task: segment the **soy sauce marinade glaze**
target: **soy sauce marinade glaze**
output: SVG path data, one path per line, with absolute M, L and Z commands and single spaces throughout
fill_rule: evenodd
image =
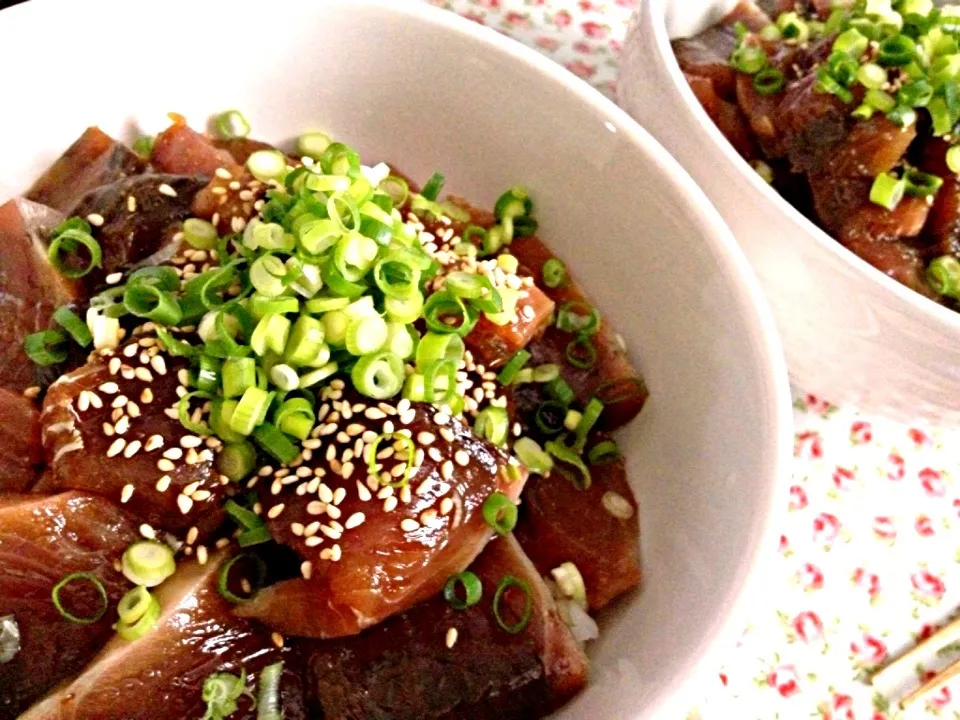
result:
M 848 2 L 765 2 L 759 7 L 745 0 L 719 25 L 690 40 L 674 41 L 675 53 L 690 85 L 709 115 L 737 149 L 780 192 L 846 247 L 908 287 L 957 310 L 960 299 L 960 149 L 955 146 L 960 115 L 960 6 L 925 0 L 860 0 Z
M 492 214 L 440 195 L 445 179 L 436 173 L 420 191 L 388 165 L 364 166 L 353 149 L 316 132 L 301 136 L 294 157 L 245 137 L 250 128 L 239 112 L 218 117 L 219 140 L 197 135 L 179 116 L 158 138 L 137 141 L 137 155 L 91 128 L 36 185 L 29 198 L 55 197 L 64 214 L 35 232 L 46 244 L 20 261 L 51 269 L 74 284 L 73 302 L 51 312 L 51 326 L 24 338 L 25 354 L 60 378 L 24 394 L 42 399 L 39 436 L 45 462 L 30 499 L 4 492 L 24 489 L 22 477 L 0 493 L 12 529 L 43 511 L 65 519 L 36 534 L 38 543 L 98 530 L 89 513 L 66 516 L 63 503 L 102 502 L 141 537 L 116 554 L 116 541 L 90 541 L 94 566 L 79 549 L 64 557 L 58 578 L 37 575 L 27 602 L 0 587 L 0 674 L 11 689 L 0 690 L 0 718 L 15 717 L 57 681 L 68 681 L 26 713 L 26 718 L 137 717 L 424 717 L 536 717 L 550 712 L 582 688 L 588 668 L 581 644 L 597 632 L 587 613 L 637 584 L 637 510 L 617 446 L 607 433 L 634 418 L 647 395 L 618 338 L 557 258 L 536 239 L 532 202 L 522 187 L 503 193 Z M 51 642 L 74 642 L 71 668 L 28 684 L 19 669 L 43 663 Z M 442 679 L 443 694 L 403 683 L 390 669 L 415 660 Z M 90 622 L 102 630 L 79 646 L 55 626 Z M 0 533 L 0 572 L 22 571 L 23 556 L 6 555 Z M 60 619 L 45 627 L 15 619 L 32 608 Z M 442 622 L 436 650 L 423 650 L 432 622 Z M 104 646 L 103 619 L 115 620 L 116 636 Z M 107 580 L 99 566 L 111 556 L 116 573 Z M 522 502 L 529 476 L 534 477 L 529 509 Z

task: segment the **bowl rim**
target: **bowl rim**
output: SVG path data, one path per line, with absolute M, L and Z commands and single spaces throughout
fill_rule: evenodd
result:
M 677 0 L 642 0 L 638 12 L 644 27 L 636 27 L 639 31 L 652 34 L 656 50 L 665 61 L 664 67 L 673 87 L 703 131 L 724 156 L 731 168 L 763 199 L 770 202 L 800 230 L 813 239 L 817 246 L 854 272 L 875 283 L 892 297 L 890 301 L 901 302 L 912 315 L 927 317 L 945 326 L 951 331 L 960 336 L 960 312 L 949 309 L 898 282 L 858 256 L 801 213 L 770 185 L 766 183 L 734 148 L 707 114 L 684 78 L 673 50 L 666 24 L 667 5 Z
M 710 628 L 710 634 L 703 639 L 702 653 L 686 658 L 684 675 L 671 678 L 665 685 L 661 701 L 644 709 L 660 712 L 674 706 L 685 712 L 697 695 L 695 684 L 704 672 L 719 672 L 725 651 L 732 647 L 744 628 L 755 597 L 763 585 L 765 565 L 776 557 L 780 514 L 785 511 L 792 461 L 793 437 L 792 402 L 785 359 L 773 316 L 759 281 L 737 241 L 714 206 L 682 166 L 624 110 L 600 92 L 551 59 L 496 30 L 419 0 L 285 0 L 291 7 L 324 5 L 351 8 L 364 5 L 382 12 L 405 16 L 411 21 L 430 24 L 477 41 L 506 56 L 535 70 L 547 82 L 552 82 L 584 104 L 593 108 L 611 130 L 628 137 L 632 144 L 656 164 L 664 181 L 691 212 L 691 222 L 703 230 L 702 241 L 709 244 L 720 270 L 729 279 L 734 301 L 744 316 L 745 333 L 752 342 L 762 380 L 757 386 L 758 397 L 774 427 L 766 429 L 771 441 L 764 471 L 766 500 L 762 518 L 757 524 L 749 556 L 739 564 L 732 583 L 734 598 Z M 11 21 L 34 23 L 32 15 L 65 0 L 35 0 L 6 10 L 0 17 L 0 24 Z M 122 0 L 91 0 L 95 5 L 129 9 Z M 632 715 L 639 715 L 640 709 L 625 709 Z

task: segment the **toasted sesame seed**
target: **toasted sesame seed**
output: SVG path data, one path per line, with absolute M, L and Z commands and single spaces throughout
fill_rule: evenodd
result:
M 171 479 L 169 475 L 164 475 L 156 482 L 156 487 L 157 491 L 161 492 L 165 492 L 169 487 L 171 483 Z
M 275 519 L 277 517 L 282 513 L 285 508 L 285 504 L 281 503 L 272 507 L 271 507 L 266 516 L 271 519 Z
M 400 528 L 405 532 L 414 532 L 420 528 L 420 524 L 415 520 L 411 518 L 406 518 L 400 522 Z
M 369 419 L 374 420 L 380 420 L 385 419 L 386 415 L 383 411 L 378 408 L 368 407 L 364 412 L 364 416 Z
M 326 512 L 328 516 L 336 520 L 340 518 L 342 513 L 340 509 L 335 505 L 331 504 L 326 506 Z
M 178 460 L 182 458 L 183 454 L 183 450 L 179 448 L 175 447 L 171 447 L 163 452 L 163 457 L 170 460 Z
M 145 523 L 140 525 L 139 530 L 140 534 L 144 537 L 152 540 L 156 538 L 156 534 L 154 530 L 151 525 Z
M 191 494 L 191 498 L 196 502 L 202 502 L 210 498 L 213 494 L 208 490 L 204 489 L 200 489 Z
M 128 212 L 132 213 L 136 211 L 137 203 L 136 199 L 133 195 L 129 195 L 126 200 L 126 204 Z
M 372 499 L 372 495 L 370 491 L 363 483 L 358 480 L 357 483 L 357 494 L 361 501 L 366 502 Z
M 332 555 L 332 548 L 323 548 L 320 553 L 320 560 L 330 560 Z
M 160 471 L 165 472 L 170 472 L 174 471 L 175 467 L 173 462 L 166 458 L 161 458 L 157 463 L 157 467 Z
M 130 458 L 134 456 L 142 447 L 142 443 L 138 440 L 134 440 L 127 445 L 123 453 L 125 458 Z
M 198 528 L 192 526 L 188 531 L 186 538 L 186 544 L 191 545 L 195 543 L 198 537 Z
M 127 483 L 123 488 L 121 494 L 121 503 L 125 503 L 130 500 L 134 492 L 134 485 Z
M 456 439 L 454 433 L 450 429 L 446 427 L 442 427 L 439 432 L 443 439 L 450 443 L 454 443 Z
M 104 422 L 102 426 L 102 430 L 103 434 L 107 437 L 111 437 L 115 435 L 115 429 L 113 425 L 108 422 Z
M 325 484 L 321 484 L 318 489 L 318 495 L 321 501 L 325 503 L 332 503 L 334 500 L 334 494 L 331 488 Z
M 307 580 L 311 579 L 312 573 L 312 561 L 304 561 L 301 565 L 301 573 L 303 578 Z
M 440 506 L 440 514 L 446 516 L 453 509 L 454 503 L 452 499 L 448 497 L 444 497 L 441 501 Z
M 156 434 L 149 437 L 144 445 L 144 450 L 149 452 L 157 449 L 163 446 L 164 442 L 164 438 L 160 434 Z
M 447 630 L 445 638 L 445 644 L 448 649 L 452 649 L 456 643 L 458 638 L 458 632 L 456 628 L 452 627 Z
M 436 518 L 438 513 L 434 508 L 429 508 L 423 511 L 420 516 L 420 523 L 423 525 L 430 525 Z
M 313 515 L 318 515 L 322 514 L 326 510 L 326 506 L 324 502 L 316 501 L 312 501 L 307 505 L 306 509 L 308 514 Z
M 441 475 L 444 480 L 448 480 L 452 479 L 454 470 L 453 464 L 449 459 L 442 464 L 441 469 Z
M 180 494 L 177 498 L 177 503 L 181 513 L 185 515 L 189 513 L 193 506 L 193 501 L 190 497 L 186 495 Z
M 321 525 L 320 530 L 322 534 L 331 539 L 337 540 L 341 537 L 342 533 L 334 528 L 327 525 Z M 318 542 L 321 539 L 317 537 Z
M 435 414 L 434 418 L 434 422 L 438 425 L 445 425 L 449 423 L 450 419 L 449 415 L 445 413 L 441 412 Z
M 107 457 L 114 457 L 123 451 L 123 450 L 126 445 L 126 441 L 122 438 L 117 438 L 109 447 L 106 453 Z
M 397 507 L 398 503 L 397 497 L 390 496 L 384 499 L 383 506 L 383 511 L 388 513 L 393 511 Z
M 466 451 L 462 450 L 458 450 L 455 454 L 454 458 L 457 463 L 462 466 L 468 466 L 470 457 Z
M 203 442 L 202 438 L 194 435 L 186 435 L 180 438 L 180 445 L 184 448 L 190 449 L 199 447 Z
M 104 224 L 104 220 L 103 216 L 97 213 L 91 213 L 86 216 L 87 223 L 88 221 L 91 225 L 95 227 L 100 227 Z

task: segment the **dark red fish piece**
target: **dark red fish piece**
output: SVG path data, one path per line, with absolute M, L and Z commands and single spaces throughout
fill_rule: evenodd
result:
M 860 177 L 815 176 L 810 178 L 815 210 L 820 223 L 844 244 L 848 245 L 855 240 L 886 240 L 915 237 L 922 231 L 931 207 L 922 198 L 905 197 L 893 211 L 870 202 L 869 197 L 873 179 Z
M 553 326 L 547 328 L 542 337 L 532 342 L 528 348 L 532 354 L 531 366 L 548 363 L 557 363 L 561 368 L 561 375 L 569 383 L 580 403 L 584 404 L 595 395 L 606 404 L 600 422 L 601 427 L 612 430 L 627 424 L 640 412 L 648 395 L 644 382 L 629 360 L 622 342 L 609 322 L 604 320 L 601 312 L 600 330 L 590 338 L 597 352 L 596 362 L 590 367 L 581 369 L 573 366 L 566 359 L 566 349 L 574 336 Z M 509 247 L 509 252 L 519 259 L 521 272 L 532 277 L 539 283 L 544 263 L 555 255 L 536 237 L 516 238 Z M 544 288 L 559 309 L 566 302 L 584 302 L 592 306 L 582 289 L 568 273 L 568 281 L 556 289 Z
M 227 139 L 219 138 L 211 139 L 212 144 L 217 148 L 227 151 L 233 159 L 238 165 L 245 165 L 250 155 L 254 152 L 261 150 L 268 150 L 275 149 L 274 146 L 268 143 L 248 138 L 231 138 Z
M 56 308 L 83 298 L 81 285 L 63 278 L 47 259 L 47 247 L 43 238 L 65 218 L 59 212 L 33 202 L 18 199 L 9 201 L 0 207 L 0 349 L 0 386 L 18 392 L 41 381 L 44 375 L 26 355 L 23 349 L 24 338 L 31 333 L 47 328 Z
M 816 91 L 817 80 L 815 74 L 810 74 L 788 85 L 779 107 L 776 123 L 781 130 L 793 169 L 797 172 L 817 173 L 823 170 L 835 149 L 848 136 L 853 119 L 849 116 L 855 105 L 847 105 L 834 95 Z
M 946 153 L 950 145 L 940 138 L 932 138 L 925 141 L 919 152 L 917 167 L 922 171 L 936 175 L 943 180 L 943 184 L 935 196 L 928 219 L 917 245 L 927 260 L 946 254 L 960 255 L 960 181 L 946 164 Z
M 113 356 L 94 357 L 87 365 L 67 374 L 51 386 L 46 396 L 42 414 L 42 438 L 49 469 L 39 485 L 44 489 L 80 489 L 102 495 L 117 503 L 143 522 L 175 534 L 196 526 L 201 534 L 212 529 L 222 521 L 222 502 L 227 483 L 212 466 L 217 442 L 210 448 L 203 439 L 189 432 L 176 417 L 177 393 L 186 366 L 183 360 L 170 357 L 150 334 L 143 334 L 123 343 Z M 133 485 L 132 495 L 124 502 L 124 487 Z M 132 357 L 125 354 L 125 348 L 132 348 Z
M 783 93 L 763 95 L 756 90 L 751 76 L 741 74 L 737 76 L 736 90 L 739 106 L 764 154 L 767 158 L 779 158 L 784 156 L 787 151 L 782 133 L 776 124 L 775 119 Z M 743 155 L 749 160 L 749 156 Z
M 218 168 L 223 168 L 238 178 L 244 169 L 233 158 L 228 151 L 216 147 L 211 140 L 192 129 L 183 122 L 174 122 L 171 126 L 159 134 L 155 141 L 150 163 L 158 170 L 165 173 L 185 175 L 201 175 L 207 178 L 212 178 Z
M 96 623 L 85 625 L 75 624 L 62 617 L 52 601 L 52 589 L 65 576 L 78 572 L 90 572 L 102 581 L 112 608 L 130 585 L 113 566 L 136 536 L 134 526 L 124 513 L 104 499 L 75 492 L 68 492 L 48 497 L 33 495 L 0 495 L 0 616 L 14 614 L 21 636 L 21 650 L 11 661 L 0 665 L 0 720 L 13 720 L 34 700 L 58 682 L 79 671 L 111 635 L 115 615 L 110 610 Z M 92 585 L 75 583 L 65 587 L 60 597 L 65 608 L 79 617 L 92 617 L 102 604 Z
M 846 137 L 834 150 L 824 165 L 824 173 L 838 177 L 856 176 L 874 178 L 879 174 L 891 171 L 900 163 L 917 134 L 916 126 L 912 125 L 906 128 L 899 127 L 882 115 L 877 113 L 871 119 L 855 123 Z
M 93 234 L 100 244 L 103 253 L 102 266 L 85 277 L 89 287 L 93 287 L 100 283 L 106 275 L 141 264 L 163 264 L 175 255 L 179 245 L 174 239 L 182 221 L 191 216 L 191 205 L 197 192 L 207 184 L 201 177 L 150 173 L 127 178 L 99 187 L 83 196 L 70 211 L 70 215 L 84 218 L 93 213 L 100 215 L 104 221 L 100 227 L 92 227 Z
M 309 579 L 299 578 L 271 586 L 237 609 L 240 614 L 257 619 L 286 634 L 314 637 L 335 637 L 354 634 L 439 592 L 449 575 L 463 570 L 478 554 L 493 533 L 482 515 L 481 506 L 491 493 L 499 490 L 515 500 L 521 492 L 526 476 L 517 465 L 518 479 L 507 479 L 508 455 L 473 435 L 471 428 L 425 404 L 372 405 L 357 396 L 341 401 L 335 389 L 324 394 L 329 401 L 318 410 L 324 420 L 306 460 L 294 470 L 282 469 L 258 480 L 256 486 L 274 539 L 293 548 L 303 561 L 310 563 Z M 378 436 L 392 429 L 409 431 L 417 445 L 415 467 L 406 489 L 383 489 L 384 478 L 368 475 L 366 456 Z M 377 456 L 394 449 L 394 454 L 380 459 L 380 473 L 387 473 L 386 482 L 402 476 L 407 455 L 384 440 L 377 448 Z
M 866 238 L 858 238 L 848 243 L 847 247 L 867 262 L 904 285 L 932 299 L 939 299 L 930 287 L 926 277 L 926 265 L 920 251 L 898 240 L 879 241 Z
M 556 304 L 536 285 L 521 289 L 522 295 L 517 303 L 515 320 L 503 325 L 496 324 L 483 314 L 471 331 L 464 340 L 477 362 L 489 368 L 501 367 L 515 354 L 529 345 L 532 340 L 542 334 L 553 316 Z
M 192 211 L 195 216 L 212 222 L 221 234 L 228 234 L 242 231 L 248 221 L 256 216 L 257 212 L 254 208 L 255 203 L 265 195 L 267 187 L 244 170 L 238 175 L 222 176 L 217 174 L 205 188 L 198 193 L 192 207 Z
M 453 609 L 439 596 L 356 636 L 327 642 L 305 641 L 302 646 L 307 657 L 306 689 L 326 720 L 456 720 L 514 720 L 539 718 L 557 709 L 585 686 L 588 672 L 587 658 L 566 627 L 546 586 L 515 540 L 510 535 L 491 542 L 471 567 L 484 585 L 481 603 L 461 612 Z M 499 583 L 507 575 L 520 579 L 530 587 L 534 609 L 529 624 L 518 634 L 509 634 L 498 626 L 491 604 Z M 510 623 L 522 612 L 523 597 L 519 592 L 507 591 L 500 611 Z M 447 648 L 447 638 L 451 628 L 457 632 L 454 647 Z
M 621 458 L 591 466 L 592 483 L 588 489 L 579 489 L 562 473 L 554 471 L 548 477 L 534 476 L 528 482 L 521 507 L 521 519 L 515 531 L 518 540 L 541 574 L 547 576 L 551 570 L 566 562 L 574 562 L 583 577 L 590 609 L 600 609 L 621 594 L 637 586 L 642 579 L 639 561 L 639 519 L 636 499 L 627 481 L 625 460 Z
M 43 452 L 40 440 L 39 414 L 35 403 L 30 399 L 4 389 L 0 389 L 0 492 L 23 492 L 30 488 L 36 479 L 43 461 Z
M 104 133 L 98 127 L 89 127 L 34 184 L 26 194 L 26 198 L 64 212 L 75 205 L 83 195 L 95 188 L 143 172 L 144 162 L 127 147 Z
M 307 717 L 302 701 L 297 662 L 290 650 L 278 649 L 270 639 L 269 632 L 232 614 L 232 606 L 216 590 L 220 563 L 225 559 L 222 555 L 211 558 L 204 567 L 195 562 L 181 562 L 175 575 L 154 591 L 163 611 L 154 628 L 136 641 L 113 638 L 80 675 L 28 711 L 21 720 L 128 720 L 162 720 L 203 717 L 207 705 L 202 699 L 203 682 L 211 674 L 225 671 L 239 676 L 241 667 L 246 669 L 251 689 L 262 667 L 278 661 L 285 661 L 281 690 L 285 720 L 301 720 Z M 233 720 L 251 720 L 257 716 L 248 699 L 242 698 L 239 711 L 229 717 Z

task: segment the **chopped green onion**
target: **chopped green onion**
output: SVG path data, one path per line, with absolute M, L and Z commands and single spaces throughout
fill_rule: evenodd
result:
M 230 420 L 229 425 L 232 430 L 243 435 L 250 435 L 257 426 L 263 421 L 272 398 L 271 394 L 253 385 L 245 390 Z
M 832 52 L 839 52 L 848 54 L 855 59 L 859 59 L 866 51 L 870 40 L 853 27 L 838 36 L 835 40 L 832 47 Z
M 806 43 L 810 36 L 810 29 L 808 23 L 799 17 L 796 12 L 786 12 L 779 15 L 776 21 L 776 25 L 783 38 L 787 40 L 794 40 L 798 44 Z
M 507 386 L 513 383 L 517 375 L 531 357 L 531 352 L 524 350 L 520 350 L 512 356 L 500 372 L 497 379 L 501 385 Z
M 567 413 L 566 407 L 560 403 L 555 401 L 546 401 L 538 405 L 534 418 L 535 423 L 540 432 L 548 436 L 557 434 L 563 429 L 565 420 Z
M 99 243 L 93 238 L 91 234 L 75 227 L 71 227 L 56 235 L 51 242 L 48 249 L 48 259 L 61 275 L 70 279 L 77 279 L 86 275 L 94 269 L 102 265 L 102 252 Z M 86 252 L 86 259 L 82 258 L 78 252 L 82 247 Z
M 576 428 L 575 435 L 575 441 L 572 450 L 578 454 L 581 454 L 586 443 L 588 433 L 593 428 L 600 416 L 604 408 L 604 404 L 595 397 L 590 399 L 585 408 L 581 419 Z
M 345 339 L 345 345 L 348 352 L 353 355 L 358 356 L 376 352 L 385 346 L 388 336 L 388 326 L 386 321 L 378 315 L 372 314 L 353 320 L 348 327 Z
M 263 587 L 266 580 L 267 570 L 266 563 L 257 555 L 251 552 L 236 555 L 224 563 L 219 572 L 217 586 L 219 594 L 231 603 L 237 604 L 249 600 L 258 589 Z M 256 572 L 254 578 L 246 578 L 251 587 L 251 595 L 241 596 L 231 590 L 231 570 L 239 563 L 247 563 L 252 562 Z M 253 530 L 263 527 L 262 523 L 246 529 Z
M 880 43 L 877 55 L 877 61 L 880 65 L 900 67 L 905 66 L 914 60 L 916 53 L 916 45 L 910 38 L 904 35 L 896 35 L 884 39 Z
M 488 525 L 499 535 L 504 535 L 512 531 L 516 525 L 518 517 L 518 510 L 516 504 L 502 492 L 495 491 L 487 497 L 482 506 L 482 514 Z
M 154 136 L 145 135 L 139 137 L 132 143 L 131 148 L 136 154 L 145 159 L 150 159 L 152 155 L 155 142 Z
M 207 424 L 193 421 L 191 415 L 190 404 L 193 399 L 208 400 L 213 400 L 212 394 L 204 391 L 194 391 L 186 394 L 181 397 L 178 403 L 178 414 L 181 424 L 192 433 L 204 436 L 208 435 L 212 432 Z
M 816 89 L 821 92 L 833 95 L 839 98 L 843 103 L 851 103 L 854 99 L 853 93 L 832 77 L 826 67 L 821 67 L 816 74 Z
M 288 341 L 292 324 L 290 320 L 283 315 L 273 314 L 267 314 L 260 320 L 250 337 L 250 345 L 255 353 L 262 357 L 269 351 L 274 353 L 281 354 L 285 351 Z
M 430 201 L 436 201 L 440 193 L 445 182 L 445 176 L 439 172 L 435 172 L 424 186 L 420 194 L 423 197 Z
M 225 720 L 238 710 L 237 700 L 243 695 L 248 695 L 252 696 L 246 686 L 247 678 L 245 670 L 241 670 L 241 674 L 239 677 L 226 673 L 213 673 L 204 680 L 202 691 L 202 698 L 207 704 L 205 715 L 200 720 Z
M 466 305 L 463 300 L 448 291 L 444 290 L 432 294 L 427 300 L 423 309 L 424 319 L 429 329 L 440 333 L 453 333 L 463 337 L 471 331 L 477 320 L 478 314 Z
M 279 363 L 270 367 L 269 374 L 270 381 L 281 390 L 286 391 L 297 389 L 299 386 L 300 379 L 296 370 L 288 364 Z
M 909 169 L 904 172 L 903 180 L 906 182 L 905 192 L 908 196 L 927 198 L 931 198 L 935 196 L 943 184 L 943 179 L 935 175 L 921 172 L 914 169 Z
M 166 544 L 155 541 L 140 541 L 130 545 L 123 554 L 121 561 L 121 568 L 125 577 L 135 584 L 147 587 L 155 587 L 174 574 L 176 567 L 173 550 Z
M 213 224 L 206 220 L 195 218 L 187 218 L 183 224 L 183 230 L 184 238 L 189 245 L 194 248 L 204 250 L 209 250 L 216 247 L 218 239 L 218 234 L 216 229 Z
M 249 123 L 241 112 L 237 110 L 229 110 L 218 115 L 215 122 L 216 128 L 221 137 L 228 139 L 243 138 L 249 135 L 251 129 Z
M 21 632 L 15 616 L 11 613 L 0 617 L 0 665 L 7 663 L 14 659 L 19 653 L 21 649 Z
M 950 255 L 943 255 L 932 260 L 927 269 L 927 276 L 932 289 L 938 294 L 960 300 L 960 261 Z
M 564 303 L 558 310 L 556 322 L 556 328 L 567 332 L 590 335 L 596 333 L 599 328 L 600 318 L 597 310 L 586 302 L 574 300 Z
M 874 63 L 866 63 L 858 68 L 856 78 L 863 86 L 869 89 L 873 89 L 880 90 L 888 81 L 888 71 L 882 67 Z
M 259 676 L 259 690 L 257 704 L 257 713 L 256 720 L 284 720 L 284 714 L 281 706 L 280 683 L 284 663 L 280 661 L 264 667 Z
M 68 355 L 67 343 L 68 339 L 66 334 L 58 330 L 44 330 L 27 336 L 24 340 L 24 352 L 32 362 L 40 366 L 48 366 L 58 364 L 65 361 Z
M 589 450 L 587 457 L 590 465 L 595 465 L 610 462 L 619 459 L 622 455 L 617 445 L 614 441 L 609 440 L 599 442 Z
M 575 399 L 575 393 L 567 382 L 563 378 L 559 377 L 547 383 L 545 389 L 547 396 L 552 398 L 567 408 Z
M 379 183 L 378 189 L 387 194 L 391 199 L 395 207 L 400 207 L 405 204 L 409 196 L 409 185 L 404 179 L 391 175 Z
M 87 324 L 67 306 L 62 306 L 56 310 L 53 316 L 53 320 L 63 327 L 81 347 L 88 347 L 92 341 L 92 336 Z
M 109 606 L 109 601 L 106 589 L 102 581 L 90 572 L 74 572 L 61 579 L 54 587 L 51 594 L 52 602 L 61 616 L 70 622 L 80 625 L 90 625 L 100 620 L 106 612 Z M 93 586 L 100 599 L 100 605 L 90 616 L 78 616 L 73 614 L 64 607 L 60 595 L 65 588 L 74 583 L 85 583 Z
M 276 150 L 258 150 L 250 154 L 247 160 L 247 167 L 255 178 L 263 182 L 280 179 L 286 172 L 286 159 L 282 153 Z
M 542 267 L 542 279 L 546 287 L 551 288 L 558 288 L 567 281 L 568 275 L 565 264 L 558 258 L 552 257 L 545 261 Z
M 898 178 L 888 173 L 882 173 L 876 177 L 872 186 L 869 197 L 871 202 L 892 211 L 897 207 L 905 194 L 906 186 L 906 181 Z
M 565 352 L 565 356 L 568 363 L 572 366 L 579 369 L 589 369 L 595 364 L 597 357 L 597 352 L 596 348 L 588 336 L 579 336 L 567 345 Z
M 138 639 L 143 636 L 153 628 L 161 614 L 161 607 L 157 599 L 144 588 L 140 587 L 129 592 L 122 598 L 117 608 L 120 613 L 120 619 L 116 627 L 118 635 L 124 640 L 131 641 Z
M 578 567 L 573 562 L 564 562 L 559 566 L 551 570 L 551 574 L 555 581 L 559 590 L 564 596 L 573 600 L 583 609 L 587 610 L 587 599 L 585 583 Z
M 297 152 L 302 157 L 309 157 L 315 160 L 320 159 L 331 145 L 332 141 L 330 137 L 322 132 L 315 131 L 302 134 L 298 139 L 297 144 Z
M 223 364 L 221 371 L 222 384 L 224 397 L 229 398 L 240 397 L 250 388 L 256 386 L 256 362 L 251 358 L 245 357 L 237 358 L 226 358 Z
M 165 326 L 177 325 L 183 317 L 182 312 L 177 301 L 173 295 L 147 283 L 140 282 L 138 283 L 129 283 L 126 287 L 123 298 L 124 305 L 129 312 L 138 317 L 144 318 Z
M 465 571 L 449 577 L 444 587 L 443 595 L 448 604 L 456 610 L 464 610 L 477 604 L 482 599 L 482 583 L 476 574 L 470 571 Z M 461 586 L 463 590 L 463 600 L 458 591 Z
M 951 146 L 946 153 L 946 163 L 950 171 L 956 174 L 960 174 L 960 146 Z
M 753 78 L 753 88 L 761 95 L 773 95 L 781 91 L 784 87 L 786 82 L 784 74 L 779 69 L 771 67 L 767 67 L 758 72 Z
M 351 379 L 356 389 L 365 396 L 378 400 L 385 400 L 395 395 L 402 387 L 405 377 L 403 362 L 397 355 L 388 351 L 380 351 L 359 357 L 351 372 Z
M 902 86 L 898 92 L 896 97 L 898 104 L 907 107 L 926 107 L 933 98 L 934 88 L 925 79 L 919 79 Z
M 395 488 L 400 488 L 408 484 L 414 461 L 416 448 L 413 440 L 405 434 L 393 432 L 381 434 L 375 439 L 369 452 L 368 473 L 375 477 L 380 476 L 380 464 L 376 458 L 381 441 L 393 441 L 396 453 L 402 451 L 395 445 L 400 444 L 406 453 L 406 463 L 405 472 L 398 478 L 392 481 L 385 481 L 381 478 L 382 483 Z
M 286 464 L 293 462 L 299 456 L 299 448 L 292 442 L 277 428 L 272 424 L 264 422 L 253 431 L 253 436 L 255 441 L 261 449 L 279 462 Z
M 216 459 L 217 471 L 233 482 L 238 482 L 248 476 L 256 468 L 257 454 L 256 449 L 248 442 L 226 444 Z
M 307 439 L 314 426 L 316 418 L 312 403 L 303 397 L 296 397 L 283 402 L 274 415 L 274 423 L 280 430 L 301 440 Z
M 516 456 L 525 467 L 531 472 L 535 474 L 545 475 L 550 472 L 554 464 L 552 459 L 540 446 L 537 442 L 528 437 L 521 437 L 514 443 L 513 450 Z
M 337 363 L 333 362 L 329 362 L 321 367 L 310 372 L 304 374 L 300 377 L 299 388 L 302 389 L 308 388 L 318 383 L 336 373 L 338 369 Z
M 552 440 L 545 443 L 545 448 L 548 453 L 561 462 L 572 466 L 579 470 L 581 474 L 580 480 L 572 479 L 574 484 L 578 489 L 585 490 L 591 486 L 592 480 L 589 468 L 585 465 L 578 452 L 568 447 L 562 442 L 558 440 Z
M 427 332 L 421 339 L 417 346 L 415 355 L 417 368 L 422 371 L 433 362 L 439 360 L 449 360 L 458 365 L 462 359 L 466 348 L 463 341 L 458 335 Z
M 530 621 L 533 611 L 533 602 L 532 591 L 527 583 L 508 574 L 499 582 L 493 601 L 493 610 L 496 621 L 500 628 L 511 634 L 516 634 L 522 631 Z M 519 618 L 516 622 L 510 623 L 504 618 L 503 608 L 501 608 L 503 597 L 510 588 L 517 588 L 524 594 L 524 606 Z
M 405 361 L 412 358 L 417 347 L 417 336 L 414 330 L 409 326 L 405 324 L 391 321 L 387 323 L 388 330 L 386 343 L 384 345 L 384 349 L 393 353 Z M 459 363 L 459 358 L 455 361 Z
M 768 62 L 767 56 L 762 48 L 751 46 L 741 46 L 734 51 L 730 59 L 730 65 L 736 70 L 743 73 L 754 75 L 766 66 Z
M 493 406 L 489 406 L 476 415 L 473 428 L 476 434 L 496 446 L 501 446 L 506 442 L 509 429 L 509 418 L 505 408 Z

